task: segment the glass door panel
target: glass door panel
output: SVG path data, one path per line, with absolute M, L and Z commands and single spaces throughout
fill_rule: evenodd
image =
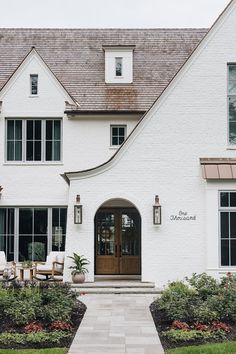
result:
M 140 250 L 141 222 L 139 214 L 136 209 L 132 208 L 127 209 L 116 208 L 112 209 L 101 209 L 97 214 L 95 220 L 95 227 L 96 231 L 95 235 L 96 247 L 96 274 L 140 274 Z
M 140 239 L 139 235 L 140 231 L 140 226 L 139 221 L 137 218 L 137 214 L 131 213 L 122 213 L 121 219 L 122 223 L 121 230 L 121 237 L 122 241 L 121 254 L 123 256 L 139 256 L 140 252 Z
M 115 251 L 115 215 L 112 213 L 100 213 L 98 218 L 97 227 L 97 254 L 100 255 L 114 255 Z
M 121 210 L 120 220 L 121 224 L 120 236 L 121 240 L 120 255 L 120 274 L 140 274 L 140 264 L 141 266 L 140 257 L 140 249 L 141 223 L 139 213 L 134 208 L 129 210 Z
M 117 220 L 115 212 L 111 210 L 105 210 L 97 213 L 96 218 L 96 274 L 118 274 L 119 268 L 118 270 L 117 243 Z

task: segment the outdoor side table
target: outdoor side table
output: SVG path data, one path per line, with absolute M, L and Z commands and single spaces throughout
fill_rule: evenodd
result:
M 30 278 L 29 279 L 31 282 L 33 279 L 33 268 L 20 267 L 19 269 L 20 273 L 20 281 L 24 281 L 25 271 L 29 271 Z

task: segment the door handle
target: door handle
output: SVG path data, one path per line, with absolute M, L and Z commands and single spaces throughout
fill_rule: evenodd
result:
M 117 245 L 115 245 L 115 257 L 117 257 Z
M 122 257 L 122 251 L 121 244 L 119 249 L 120 253 L 120 257 Z

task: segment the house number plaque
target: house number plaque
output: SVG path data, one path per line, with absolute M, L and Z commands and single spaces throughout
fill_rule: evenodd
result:
M 196 215 L 194 215 L 190 214 L 186 211 L 179 210 L 178 214 L 176 214 L 170 215 L 170 220 L 173 221 L 196 221 Z

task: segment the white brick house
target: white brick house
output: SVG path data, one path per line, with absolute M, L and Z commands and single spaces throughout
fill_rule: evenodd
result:
M 87 280 L 93 281 L 95 275 L 127 275 L 140 276 L 143 281 L 154 281 L 160 286 L 171 280 L 196 272 L 206 271 L 216 276 L 236 269 L 236 153 L 235 149 L 236 121 L 236 1 L 233 0 L 204 38 L 206 30 L 148 30 L 143 31 L 111 30 L 87 34 L 87 47 L 75 56 L 65 44 L 78 37 L 80 32 L 61 32 L 52 35 L 67 38 L 63 45 L 58 39 L 51 52 L 40 46 L 42 39 L 52 34 L 39 30 L 34 33 L 10 30 L 3 33 L 3 39 L 14 33 L 16 38 L 35 46 L 23 60 L 22 48 L 18 48 L 20 55 L 12 50 L 14 57 L 0 63 L 1 102 L 0 131 L 1 170 L 0 183 L 3 188 L 0 204 L 0 248 L 16 260 L 44 258 L 51 249 L 65 249 L 67 255 L 77 252 L 91 260 Z M 162 218 L 160 226 L 153 223 L 153 208 L 156 194 L 160 199 Z M 74 205 L 82 204 L 82 224 L 74 224 Z M 65 280 L 70 280 L 69 259 L 65 260 Z M 19 67 L 11 72 L 15 56 Z M 202 40 L 188 60 L 184 62 L 202 38 Z M 64 52 L 57 52 L 60 44 Z M 158 99 L 150 106 L 156 95 Z M 1 69 L 5 73 L 1 80 Z M 127 140 L 119 147 L 127 135 Z

